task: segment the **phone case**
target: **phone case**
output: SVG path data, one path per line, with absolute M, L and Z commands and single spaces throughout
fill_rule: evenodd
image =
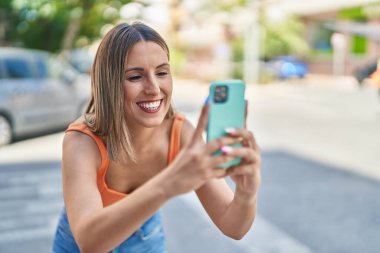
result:
M 219 81 L 213 82 L 210 86 L 209 102 L 210 106 L 207 130 L 207 142 L 226 135 L 225 129 L 230 127 L 235 128 L 244 128 L 245 118 L 245 85 L 243 81 L 239 80 L 229 80 L 227 81 Z M 219 165 L 218 167 L 225 169 L 240 163 L 240 157 L 233 160 Z M 212 155 L 217 155 L 221 154 L 220 149 Z M 225 102 L 223 99 L 224 89 L 226 91 Z M 241 146 L 241 144 L 236 144 L 231 146 Z

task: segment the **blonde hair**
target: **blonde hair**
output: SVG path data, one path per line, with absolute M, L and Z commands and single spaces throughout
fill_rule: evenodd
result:
M 108 159 L 115 160 L 120 160 L 120 152 L 126 153 L 131 160 L 135 162 L 135 153 L 131 141 L 130 132 L 126 124 L 127 120 L 124 111 L 124 91 L 123 87 L 125 63 L 125 58 L 128 52 L 137 42 L 144 41 L 150 41 L 155 43 L 162 47 L 167 53 L 169 60 L 169 50 L 167 45 L 161 36 L 154 30 L 148 26 L 140 22 L 135 22 L 130 25 L 125 23 L 117 25 L 106 34 L 101 43 L 96 54 L 91 73 L 91 86 L 92 92 L 90 102 L 85 112 L 85 122 L 91 131 L 102 138 L 106 142 Z M 174 116 L 174 111 L 171 104 L 166 118 L 170 118 Z

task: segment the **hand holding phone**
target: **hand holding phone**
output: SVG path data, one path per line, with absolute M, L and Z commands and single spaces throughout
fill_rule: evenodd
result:
M 227 135 L 226 128 L 244 128 L 245 122 L 245 85 L 243 81 L 239 80 L 228 80 L 226 81 L 219 81 L 213 82 L 210 86 L 209 100 L 210 106 L 207 130 L 207 142 L 223 136 Z M 226 169 L 232 166 L 239 164 L 241 159 L 237 158 L 233 160 L 219 165 L 220 168 Z M 216 155 L 220 155 L 222 151 L 218 151 L 213 154 Z M 232 145 L 232 147 L 237 146 L 241 146 L 241 143 Z

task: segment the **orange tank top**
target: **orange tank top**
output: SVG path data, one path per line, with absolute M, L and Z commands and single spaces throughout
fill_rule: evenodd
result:
M 101 138 L 92 132 L 90 130 L 84 123 L 71 123 L 66 131 L 77 131 L 86 134 L 92 138 L 96 143 L 99 149 L 101 157 L 101 164 L 98 170 L 97 175 L 97 186 L 101 195 L 103 206 L 105 207 L 112 204 L 128 195 L 109 188 L 106 183 L 105 178 L 106 173 L 109 166 L 109 161 L 107 158 L 107 150 L 105 145 Z M 174 119 L 171 130 L 170 137 L 169 147 L 167 160 L 169 165 L 171 163 L 179 152 L 180 148 L 180 141 L 181 131 L 184 119 L 185 118 L 181 114 L 177 114 Z

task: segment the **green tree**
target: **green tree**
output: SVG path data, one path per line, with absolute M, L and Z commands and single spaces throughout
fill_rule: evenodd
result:
M 261 49 L 261 57 L 266 59 L 271 58 L 276 56 L 287 55 L 294 55 L 304 57 L 309 54 L 309 47 L 305 39 L 305 28 L 302 22 L 298 18 L 294 17 L 288 17 L 281 22 L 272 22 L 266 19 L 262 20 L 262 25 L 265 32 L 264 39 Z
M 55 1 L 47 0 L 0 0 L 0 27 L 3 31 L 0 35 L 0 43 L 8 45 L 22 46 L 28 48 L 41 49 L 53 52 L 78 46 L 83 46 L 92 42 L 101 36 L 100 31 L 107 24 L 114 24 L 119 18 L 119 10 L 121 6 L 131 1 L 129 0 L 117 0 L 113 1 L 95 0 L 59 0 Z

